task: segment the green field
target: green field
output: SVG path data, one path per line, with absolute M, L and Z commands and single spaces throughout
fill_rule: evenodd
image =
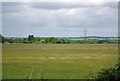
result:
M 32 79 L 42 79 L 40 78 L 49 79 L 87 79 L 91 78 L 91 73 L 95 73 L 99 71 L 101 70 L 99 69 L 108 68 L 116 65 L 118 61 L 118 48 L 117 44 L 99 44 L 101 45 L 95 44 L 3 44 L 3 67 L 3 79 L 28 79 L 30 75 L 30 73 L 33 67 Z

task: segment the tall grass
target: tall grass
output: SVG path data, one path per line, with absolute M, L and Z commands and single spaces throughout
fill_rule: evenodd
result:
M 32 73 L 32 79 L 42 79 L 40 78 L 49 79 L 87 79 L 91 78 L 91 75 L 89 74 L 94 73 L 100 71 L 100 69 L 107 68 L 114 66 L 118 61 L 118 46 L 114 44 L 106 44 L 100 45 L 96 44 L 90 45 L 71 44 L 67 45 L 68 44 L 3 44 L 3 79 L 28 79 L 30 72 L 32 67 L 34 67 L 34 71 Z

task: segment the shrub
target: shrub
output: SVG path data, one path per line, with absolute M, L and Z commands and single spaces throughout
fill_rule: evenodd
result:
M 96 76 L 97 81 L 116 81 L 120 80 L 120 63 L 118 64 L 113 68 L 113 67 L 107 69 L 103 69 L 98 73 L 97 78 Z

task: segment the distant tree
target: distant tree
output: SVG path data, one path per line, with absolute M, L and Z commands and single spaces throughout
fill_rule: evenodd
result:
M 5 38 L 0 34 L 0 43 L 4 43 L 5 42 Z
M 61 39 L 61 43 L 64 44 L 65 44 L 65 40 L 63 39 Z
M 0 33 L 0 43 L 2 43 L 2 35 Z
M 65 44 L 70 44 L 70 40 L 65 40 L 65 42 L 64 40 Z
M 38 37 L 34 37 L 34 41 L 37 42 L 41 40 L 42 39 Z
M 6 38 L 6 42 L 13 43 L 14 42 L 12 38 Z
M 15 43 L 23 43 L 23 39 L 21 38 L 14 38 L 13 41 Z
M 34 42 L 34 35 L 29 35 L 28 37 L 28 41 L 33 42 Z

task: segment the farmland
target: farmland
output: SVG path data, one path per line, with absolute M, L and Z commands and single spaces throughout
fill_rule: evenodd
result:
M 33 67 L 32 79 L 42 79 L 40 78 L 49 79 L 87 79 L 91 78 L 91 74 L 94 73 L 98 72 L 100 69 L 107 68 L 114 66 L 118 61 L 118 48 L 117 44 L 10 44 L 5 43 L 4 45 L 3 43 L 3 56 L 2 54 L 3 62 L 3 79 L 28 79 L 31 71 Z

